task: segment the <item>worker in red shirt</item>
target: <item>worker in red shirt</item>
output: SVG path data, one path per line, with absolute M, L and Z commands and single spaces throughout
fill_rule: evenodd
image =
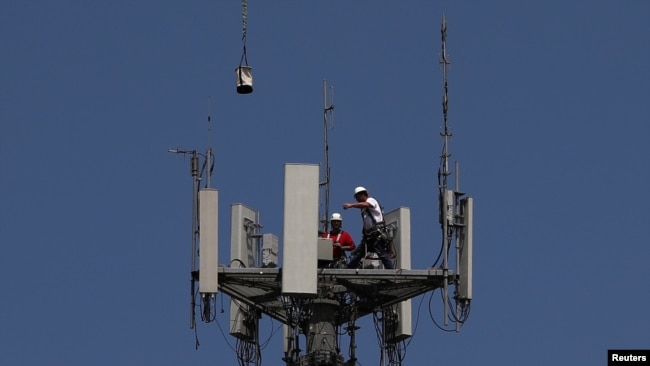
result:
M 350 234 L 342 229 L 342 216 L 338 213 L 332 213 L 330 221 L 331 229 L 329 233 L 322 233 L 320 237 L 333 239 L 333 265 L 336 267 L 343 265 L 343 269 L 347 267 L 347 257 L 344 251 L 350 251 L 355 249 L 355 244 Z

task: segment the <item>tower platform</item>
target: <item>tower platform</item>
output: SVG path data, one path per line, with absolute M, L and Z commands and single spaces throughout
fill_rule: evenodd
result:
M 341 309 L 336 325 L 344 324 L 353 318 L 360 318 L 380 308 L 392 305 L 444 286 L 445 276 L 443 269 L 432 268 L 423 270 L 387 269 L 325 269 L 316 269 L 318 282 L 318 294 L 304 299 L 325 299 L 337 301 Z M 218 285 L 220 290 L 235 299 L 253 307 L 284 324 L 289 324 L 290 320 L 287 311 L 289 298 L 282 295 L 282 268 L 234 268 L 218 266 Z M 455 277 L 454 273 L 448 269 L 446 278 L 451 279 Z M 354 314 L 344 310 L 354 308 Z

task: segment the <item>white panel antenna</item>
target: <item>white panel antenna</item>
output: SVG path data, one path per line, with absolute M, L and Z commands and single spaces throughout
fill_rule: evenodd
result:
M 203 294 L 216 294 L 218 285 L 217 273 L 218 257 L 218 190 L 207 188 L 199 191 L 199 221 L 200 225 L 199 234 L 199 256 L 200 260 L 199 277 L 199 292 Z
M 406 207 L 401 207 L 385 214 L 385 221 L 393 240 L 393 246 L 396 253 L 396 258 L 395 265 L 397 269 L 411 269 L 411 238 L 410 209 Z M 410 299 L 395 305 L 396 325 L 392 330 L 392 334 L 386 334 L 387 340 L 395 343 L 412 336 L 412 307 Z
M 267 233 L 262 235 L 262 267 L 269 268 L 274 268 L 278 266 L 278 257 L 279 243 L 277 235 Z
M 288 325 L 284 324 L 282 325 L 283 331 L 283 351 L 286 355 L 287 354 L 292 350 L 291 343 L 292 345 L 292 338 L 290 329 Z
M 259 227 L 257 211 L 250 208 L 242 204 L 231 204 L 231 260 L 230 267 L 238 268 L 240 267 L 249 268 L 256 267 L 258 250 L 255 246 L 256 242 L 251 236 L 255 227 Z
M 318 222 L 319 180 L 319 166 L 315 164 L 285 164 L 284 201 L 282 294 L 300 297 L 313 297 L 317 295 L 317 256 Z
M 256 257 L 257 249 L 255 245 L 257 241 L 251 237 L 254 227 L 259 227 L 258 218 L 258 212 L 242 204 L 231 204 L 231 258 L 230 267 L 235 268 L 251 268 L 256 266 Z M 248 306 L 238 301 L 231 300 L 230 305 L 230 334 L 238 339 L 251 340 L 255 334 L 254 323 L 249 320 L 250 310 Z
M 255 332 L 255 324 L 250 313 L 250 308 L 246 305 L 236 300 L 230 300 L 230 335 L 239 339 L 246 340 L 253 340 Z
M 454 208 L 455 196 L 455 192 L 451 190 L 447 190 L 446 192 L 445 203 L 446 205 L 445 216 L 448 225 L 453 225 L 454 221 Z
M 472 261 L 473 253 L 473 199 L 471 196 L 461 200 L 461 212 L 462 224 L 459 230 L 459 273 L 460 277 L 459 284 L 459 299 L 468 301 L 472 299 L 472 269 L 473 265 Z
M 396 268 L 403 269 L 411 269 L 411 252 L 410 243 L 411 239 L 410 214 L 410 209 L 406 207 L 401 207 L 385 214 L 385 221 L 389 231 L 391 233 L 393 240 L 393 245 L 396 251 Z

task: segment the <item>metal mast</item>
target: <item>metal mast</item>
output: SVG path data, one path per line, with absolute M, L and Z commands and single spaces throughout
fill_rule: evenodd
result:
M 443 150 L 441 157 L 441 166 L 438 173 L 440 194 L 441 216 L 441 222 L 443 234 L 443 242 L 442 249 L 443 261 L 442 266 L 445 278 L 443 290 L 444 299 L 448 297 L 448 253 L 452 236 L 453 227 L 450 227 L 450 221 L 453 225 L 453 204 L 453 192 L 448 190 L 447 178 L 451 173 L 449 170 L 449 139 L 452 135 L 449 129 L 448 120 L 448 93 L 447 66 L 451 62 L 447 59 L 446 46 L 446 18 L 443 13 L 441 30 L 442 46 L 441 60 L 439 62 L 443 68 L 443 82 L 444 88 L 442 104 L 444 129 L 441 135 L 444 139 Z M 448 324 L 447 308 L 445 305 L 444 310 L 444 325 Z
M 212 158 L 211 135 L 211 123 L 210 98 L 208 98 L 207 132 L 208 136 L 208 148 L 204 156 L 204 160 L 202 168 L 200 168 L 200 153 L 196 150 L 169 149 L 168 152 L 177 154 L 190 155 L 190 171 L 192 179 L 192 224 L 190 276 L 191 283 L 190 286 L 190 329 L 194 329 L 196 325 L 195 316 L 196 300 L 195 302 L 196 290 L 196 283 L 198 280 L 198 267 L 199 255 L 198 244 L 200 228 L 199 215 L 199 193 L 201 180 L 204 173 L 206 177 L 205 188 L 210 188 L 214 161 Z M 209 306 L 204 306 L 204 309 L 209 310 Z
M 442 257 L 442 267 L 444 279 L 443 286 L 443 301 L 450 305 L 444 307 L 444 326 L 448 325 L 448 320 L 452 318 L 456 325 L 456 331 L 459 331 L 461 326 L 469 315 L 469 306 L 472 295 L 471 285 L 472 279 L 472 244 L 473 201 L 472 197 L 460 198 L 466 194 L 460 191 L 459 182 L 459 169 L 458 162 L 455 162 L 455 189 L 449 189 L 448 178 L 451 174 L 449 167 L 449 141 L 452 134 L 449 129 L 448 116 L 448 90 L 447 67 L 450 63 L 447 57 L 446 46 L 447 29 L 446 24 L 446 18 L 443 13 L 441 32 L 442 40 L 442 50 L 440 63 L 443 69 L 443 84 L 444 88 L 442 104 L 444 128 L 441 134 L 444 141 L 440 167 L 438 173 L 439 187 L 440 221 L 442 228 L 442 249 L 437 261 Z M 449 269 L 449 251 L 455 242 L 456 269 L 459 271 L 459 275 L 452 275 Z M 454 295 L 456 302 L 456 309 L 449 315 L 448 309 L 452 308 L 449 296 L 449 285 L 455 285 L 456 291 Z
M 199 234 L 198 209 L 198 194 L 201 177 L 199 170 L 199 153 L 195 150 L 183 150 L 176 148 L 178 149 L 169 149 L 168 152 L 172 153 L 190 155 L 190 171 L 192 178 L 192 208 L 191 251 L 191 257 L 190 272 L 191 276 L 190 297 L 191 301 L 190 310 L 190 328 L 194 329 L 196 324 L 194 315 L 195 301 L 195 287 L 197 279 L 197 263 L 198 259 L 197 242 Z

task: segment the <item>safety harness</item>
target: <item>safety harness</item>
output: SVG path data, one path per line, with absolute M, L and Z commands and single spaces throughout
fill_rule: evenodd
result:
M 370 207 L 364 207 L 361 211 L 362 220 L 365 224 L 365 217 L 369 216 L 373 224 L 371 228 L 367 232 L 364 226 L 363 231 L 364 237 L 367 237 L 373 240 L 373 241 L 377 239 L 381 236 L 386 236 L 382 239 L 388 239 L 387 227 L 384 220 L 377 222 L 375 218 L 370 211 Z M 378 201 L 377 202 L 383 219 L 383 213 L 380 205 Z
M 347 256 L 344 249 L 343 251 L 342 247 L 339 252 L 341 255 L 337 262 L 336 259 L 332 264 L 331 262 L 329 266 L 335 268 L 346 268 L 347 266 Z M 341 237 L 344 232 L 344 230 L 340 229 L 340 230 L 334 241 L 334 243 L 339 243 L 339 241 Z M 332 238 L 330 233 L 328 231 L 327 238 L 327 239 L 331 239 Z
M 384 220 L 377 222 L 370 211 L 369 207 L 366 207 L 361 210 L 362 220 L 365 224 L 365 217 L 369 216 L 373 224 L 367 233 L 365 228 L 363 228 L 363 236 L 371 242 L 366 244 L 366 250 L 368 253 L 368 244 L 372 245 L 374 252 L 374 247 L 379 239 L 385 242 L 387 252 L 392 253 L 391 258 L 396 259 L 396 252 L 393 241 L 390 235 L 389 235 L 387 226 Z M 382 206 L 377 201 L 383 220 L 384 215 Z

